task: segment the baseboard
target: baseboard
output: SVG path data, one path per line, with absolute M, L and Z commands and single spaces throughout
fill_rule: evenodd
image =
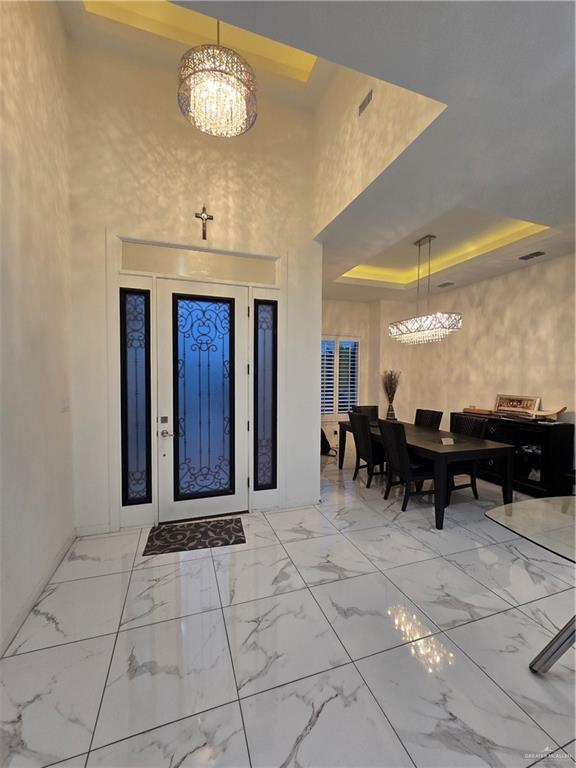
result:
M 260 513 L 269 512 L 273 512 L 280 511 L 286 508 L 275 503 L 275 505 L 269 505 L 257 506 L 253 505 L 251 511 L 254 512 L 262 512 Z
M 78 537 L 83 536 L 90 536 L 94 535 L 103 534 L 115 533 L 118 531 L 114 529 L 108 524 L 102 524 L 98 525 L 80 526 L 76 528 L 76 534 Z
M 155 524 L 154 515 L 154 511 L 151 507 L 153 505 L 146 505 L 147 509 L 143 510 L 136 506 L 127 506 L 122 508 L 120 515 L 120 523 L 121 529 L 133 527 L 142 527 L 151 526 Z
M 41 579 L 32 593 L 30 598 L 18 613 L 16 617 L 0 638 L 0 657 L 4 654 L 30 612 L 34 606 L 60 564 L 66 553 L 77 536 L 76 531 L 73 531 L 68 537 L 52 561 L 52 567 L 49 569 L 48 576 Z

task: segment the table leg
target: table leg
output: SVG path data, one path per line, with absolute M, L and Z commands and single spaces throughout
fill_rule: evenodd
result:
M 514 461 L 514 457 L 513 450 L 508 450 L 506 457 L 504 476 L 502 485 L 503 503 L 505 504 L 509 504 L 513 502 L 513 483 Z
M 435 516 L 436 528 L 441 530 L 443 528 L 444 514 L 444 510 L 446 505 L 447 483 L 447 465 L 445 461 L 439 460 L 434 461 L 434 490 Z
M 344 461 L 345 450 L 346 444 L 346 430 L 339 426 L 339 440 L 338 461 L 338 465 L 339 469 L 342 469 Z
M 529 666 L 531 670 L 536 673 L 546 673 L 558 659 L 568 650 L 572 647 L 576 636 L 576 616 L 573 616 L 568 622 L 552 639 L 545 647 L 532 661 Z

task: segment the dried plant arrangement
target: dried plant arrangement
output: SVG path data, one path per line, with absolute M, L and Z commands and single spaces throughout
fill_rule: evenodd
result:
M 394 410 L 393 403 L 398 386 L 401 373 L 400 371 L 391 370 L 387 370 L 383 372 L 381 379 L 383 388 L 389 403 L 386 418 L 389 420 L 396 420 L 396 416 Z

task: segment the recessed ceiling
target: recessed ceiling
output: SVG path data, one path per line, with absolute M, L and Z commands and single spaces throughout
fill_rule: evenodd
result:
M 476 210 L 455 208 L 427 224 L 425 228 L 404 238 L 390 248 L 385 249 L 366 263 L 360 264 L 343 274 L 341 279 L 366 281 L 401 287 L 409 286 L 417 280 L 418 274 L 416 241 L 427 234 L 435 235 L 431 245 L 430 274 L 435 275 L 457 265 L 474 260 L 476 266 L 482 258 L 505 247 L 546 231 L 549 227 L 524 221 L 512 219 Z M 425 260 L 422 264 L 421 274 L 428 273 Z M 427 247 L 421 251 L 423 259 L 427 259 Z
M 429 232 L 429 224 L 457 208 L 495 212 L 505 219 L 534 222 L 549 229 L 443 271 L 442 280 L 456 281 L 455 287 L 574 252 L 574 16 L 574 3 L 524 2 L 507 3 L 431 2 L 242 2 L 203 3 L 180 0 L 178 4 L 219 15 L 230 22 L 314 53 L 324 58 L 448 104 L 446 112 L 425 131 L 318 235 L 324 246 L 324 296 L 357 300 L 374 300 L 408 294 L 395 288 L 334 282 L 357 264 L 367 264 L 406 239 L 408 243 Z M 518 261 L 519 255 L 539 248 L 547 254 L 533 261 Z
M 84 0 L 83 4 L 86 12 L 156 35 L 185 44 L 190 47 L 215 42 L 217 35 L 217 22 L 215 18 L 180 7 L 164 0 Z M 306 52 L 223 22 L 220 26 L 220 40 L 223 45 L 233 48 L 248 58 L 253 66 L 301 83 L 307 83 L 316 63 L 317 57 Z
M 188 10 L 162 0 L 136 0 L 132 2 L 86 0 L 86 2 L 64 0 L 58 3 L 66 31 L 73 42 L 85 50 L 96 50 L 122 56 L 150 65 L 175 72 L 181 56 L 192 46 L 214 41 L 216 36 L 216 18 Z M 313 111 L 339 67 L 315 56 L 244 31 L 228 24 L 221 23 L 221 42 L 239 50 L 254 68 L 257 78 L 259 94 L 297 109 Z
M 68 31 L 82 45 L 97 45 L 173 68 L 186 47 L 215 39 L 215 16 L 228 21 L 222 28 L 222 41 L 240 50 L 256 68 L 261 93 L 312 111 L 340 67 L 327 59 L 445 103 L 449 108 L 336 216 L 316 237 L 324 243 L 324 295 L 366 301 L 389 297 L 404 299 L 413 291 L 416 250 L 412 242 L 429 231 L 438 237 L 433 246 L 435 282 L 451 281 L 457 287 L 574 251 L 574 72 L 573 41 L 567 30 L 572 28 L 574 9 L 565 3 L 479 3 L 377 2 L 238 3 L 98 2 L 62 2 L 61 6 Z M 539 248 L 547 253 L 535 261 L 521 262 L 518 257 Z
M 518 270 L 574 252 L 574 236 L 571 229 L 547 228 L 530 236 L 521 239 L 476 258 L 465 260 L 432 275 L 430 283 L 430 291 L 431 295 L 449 292 L 477 282 Z M 369 302 L 382 300 L 405 301 L 416 300 L 416 281 L 407 285 L 381 282 L 370 280 L 352 280 L 344 277 L 333 281 L 324 281 L 323 298 L 353 301 L 365 301 Z M 418 251 L 413 244 L 416 239 L 432 229 L 424 227 L 403 240 L 389 251 L 404 250 L 411 266 L 415 266 Z M 535 251 L 543 251 L 542 255 L 532 260 L 522 260 L 521 257 Z M 423 265 L 421 272 L 421 281 L 427 280 L 427 274 Z M 421 282 L 421 288 L 427 286 Z M 437 241 L 433 241 L 433 249 Z

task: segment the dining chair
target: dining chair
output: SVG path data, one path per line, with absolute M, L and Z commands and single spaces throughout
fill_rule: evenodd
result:
M 369 416 L 370 422 L 374 423 L 378 420 L 379 410 L 378 405 L 357 405 L 352 407 L 352 411 L 356 413 L 363 413 Z
M 414 422 L 415 426 L 425 427 L 438 430 L 443 416 L 443 412 L 439 411 L 423 409 L 416 409 Z
M 356 459 L 353 480 L 356 480 L 360 469 L 367 469 L 368 476 L 367 481 L 367 488 L 370 488 L 373 476 L 384 474 L 385 453 L 382 444 L 374 439 L 371 432 L 369 415 L 365 413 L 357 413 L 352 411 L 348 414 L 356 448 Z M 376 473 L 375 468 L 376 464 L 380 467 L 380 471 Z
M 402 506 L 402 511 L 406 510 L 411 495 L 428 495 L 433 494 L 433 490 L 423 491 L 424 480 L 433 480 L 434 476 L 433 464 L 422 461 L 414 461 L 410 456 L 406 440 L 405 429 L 402 423 L 379 419 L 378 423 L 384 447 L 387 463 L 387 481 L 384 495 L 384 499 L 388 499 L 392 485 L 404 485 L 404 494 Z M 416 491 L 412 491 L 412 483 L 415 484 Z M 394 481 L 394 476 L 399 477 L 398 481 Z
M 471 488 L 475 499 L 479 498 L 477 487 L 477 469 L 478 463 L 475 459 L 474 461 L 465 461 L 452 463 L 448 465 L 449 469 L 448 484 L 448 497 L 447 501 L 449 505 L 451 492 L 453 491 Z M 486 420 L 464 414 L 459 414 L 455 413 L 452 418 L 451 431 L 456 434 L 482 439 L 484 438 L 486 426 Z M 460 485 L 455 485 L 455 475 L 466 475 L 470 477 L 470 481 Z

